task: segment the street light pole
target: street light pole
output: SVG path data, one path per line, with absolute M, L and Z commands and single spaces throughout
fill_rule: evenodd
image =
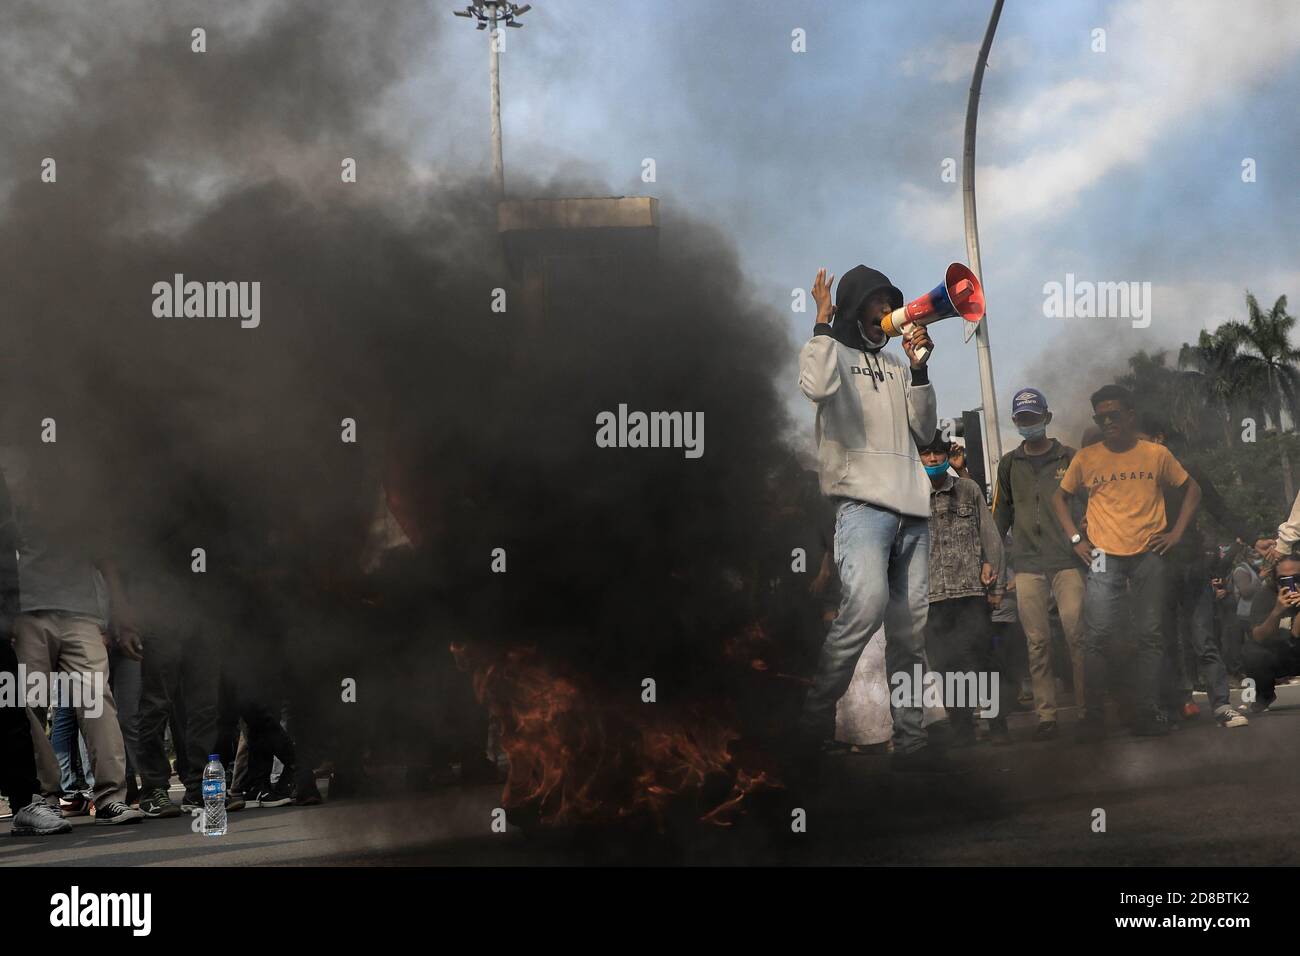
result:
M 983 284 L 977 225 L 975 193 L 975 149 L 978 106 L 984 71 L 1004 0 L 996 0 L 978 55 L 971 84 L 966 116 L 963 167 L 963 206 L 966 243 L 970 268 Z M 977 346 L 982 402 L 984 410 L 987 438 L 985 445 L 986 474 L 991 482 L 996 474 L 996 466 L 1003 454 L 998 419 L 998 405 L 994 382 L 987 320 L 986 316 L 979 321 L 975 334 Z
M 500 108 L 500 80 L 497 17 L 497 6 L 494 2 L 490 6 L 489 52 L 490 60 L 491 139 L 493 178 L 498 199 L 504 197 L 504 181 Z
M 531 9 L 531 4 L 518 5 L 504 0 L 475 0 L 463 10 L 453 11 L 454 15 L 477 20 L 477 30 L 488 30 L 489 50 L 492 169 L 494 186 L 498 200 L 505 194 L 500 109 L 499 23 L 511 28 L 523 27 L 516 19 Z

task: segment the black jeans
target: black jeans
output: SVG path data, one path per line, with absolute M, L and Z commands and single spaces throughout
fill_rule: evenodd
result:
M 145 635 L 142 687 L 137 730 L 142 789 L 167 788 L 171 773 L 164 747 L 164 731 L 178 696 L 184 699 L 183 716 L 178 715 L 181 734 L 176 741 L 178 753 L 178 773 L 189 797 L 196 799 L 200 796 L 202 772 L 217 741 L 217 692 L 219 676 L 219 656 L 212 637 L 197 628 L 165 635 L 155 632 Z
M 1244 676 L 1254 681 L 1256 690 L 1256 700 L 1261 703 L 1270 703 L 1277 697 L 1274 688 L 1275 680 L 1300 674 L 1300 640 L 1275 639 L 1262 642 L 1247 638 L 1242 646 L 1242 664 Z
M 286 775 L 294 772 L 296 755 L 293 742 L 280 723 L 277 700 L 274 705 L 268 702 L 272 695 L 262 683 L 245 675 L 242 681 L 227 673 L 223 673 L 220 684 L 218 730 L 215 748 L 226 771 L 230 791 L 253 794 L 272 788 L 270 778 L 274 759 L 278 758 L 284 766 Z M 234 772 L 240 720 L 244 723 L 248 752 L 248 761 L 245 773 L 236 779 Z
M 246 777 L 238 782 L 240 791 L 254 794 L 271 788 L 271 775 L 275 759 L 279 758 L 284 768 L 281 784 L 294 779 L 297 756 L 294 741 L 281 725 L 278 711 L 264 704 L 249 701 L 240 711 L 246 729 L 248 753 Z
M 7 635 L 0 635 L 0 671 L 15 689 L 19 697 L 14 706 L 0 706 L 0 792 L 7 798 L 14 813 L 31 803 L 34 795 L 40 793 L 36 770 L 31 727 L 26 707 L 21 704 L 25 689 L 18 680 L 18 661 L 10 639 Z
M 1236 600 L 1232 599 L 1232 607 L 1226 601 L 1219 606 L 1219 622 L 1222 654 L 1227 671 L 1234 675 L 1241 675 L 1244 645 L 1250 639 L 1248 632 L 1250 627 L 1248 618 L 1237 616 L 1235 605 Z
M 997 681 L 996 698 L 998 715 L 990 721 L 995 725 L 1005 725 L 1006 715 L 1015 702 L 1016 694 L 1007 676 L 999 667 L 995 659 L 992 637 L 991 610 L 984 595 L 940 601 L 930 604 L 925 631 L 925 650 L 930 669 L 944 675 L 985 675 L 983 687 L 977 676 L 974 691 L 986 691 L 990 697 L 995 693 L 993 682 Z M 967 693 L 967 700 L 950 701 L 945 695 L 944 705 L 953 727 L 963 731 L 972 726 L 979 709 Z

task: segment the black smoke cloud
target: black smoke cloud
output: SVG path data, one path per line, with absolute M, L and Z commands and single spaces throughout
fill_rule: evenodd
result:
M 528 642 L 635 695 L 642 676 L 658 677 L 662 695 L 708 695 L 718 645 L 748 615 L 754 561 L 812 542 L 774 539 L 768 525 L 772 475 L 788 462 L 783 392 L 772 370 L 788 367 L 788 344 L 776 318 L 747 292 L 731 242 L 712 227 L 665 207 L 658 255 L 572 264 L 556 271 L 546 322 L 530 330 L 516 308 L 491 312 L 493 289 L 521 301 L 501 253 L 489 183 L 478 173 L 417 163 L 391 96 L 440 29 L 424 3 L 330 4 L 275 2 L 217 18 L 207 5 L 119 3 L 101 21 L 70 4 L 7 4 L 0 32 L 25 41 L 5 80 L 34 97 L 11 104 L 0 240 L 0 284 L 5 298 L 4 437 L 31 452 L 42 493 L 89 552 L 124 555 L 188 582 L 191 547 L 204 546 L 218 597 L 204 610 L 251 655 L 270 630 L 308 628 L 291 665 L 332 686 L 381 653 L 398 662 L 375 671 L 409 690 L 420 676 L 402 672 L 412 641 L 445 647 L 449 640 Z M 355 578 L 380 485 L 397 460 L 421 547 L 400 617 L 367 634 L 364 615 L 322 613 L 322 594 L 370 593 Z M 704 413 L 705 457 L 689 461 L 679 449 L 597 449 L 595 416 L 618 407 Z M 235 319 L 155 318 L 152 286 L 178 272 L 188 280 L 261 282 L 261 326 L 244 330 Z M 598 182 L 529 183 L 524 169 L 509 171 L 515 196 L 604 195 Z M 239 621 L 251 587 L 275 613 L 250 633 Z M 208 53 L 190 52 L 190 29 L 206 24 Z M 357 159 L 359 183 L 340 182 L 342 157 Z M 42 419 L 57 420 L 57 444 L 38 442 Z M 506 549 L 508 573 L 489 572 L 492 548 Z M 342 418 L 356 419 L 359 442 L 340 442 Z M 42 158 L 57 160 L 57 183 L 39 181 Z

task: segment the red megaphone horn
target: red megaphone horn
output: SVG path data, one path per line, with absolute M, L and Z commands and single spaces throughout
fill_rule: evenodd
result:
M 985 300 L 981 284 L 973 272 L 965 265 L 954 262 L 947 267 L 944 281 L 929 292 L 896 309 L 882 320 L 881 327 L 888 336 L 901 336 L 909 325 L 925 326 L 944 318 L 959 316 L 969 322 L 978 323 L 985 313 Z M 924 359 L 927 349 L 917 351 L 918 358 Z

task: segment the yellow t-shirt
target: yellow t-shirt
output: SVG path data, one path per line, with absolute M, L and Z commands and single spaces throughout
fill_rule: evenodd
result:
M 1077 452 L 1060 483 L 1061 490 L 1072 495 L 1082 489 L 1087 493 L 1087 538 L 1106 555 L 1131 556 L 1147 551 L 1153 536 L 1164 531 L 1167 525 L 1163 493 L 1164 487 L 1181 487 L 1189 476 L 1167 447 L 1140 439 L 1132 449 L 1116 454 L 1099 442 Z

